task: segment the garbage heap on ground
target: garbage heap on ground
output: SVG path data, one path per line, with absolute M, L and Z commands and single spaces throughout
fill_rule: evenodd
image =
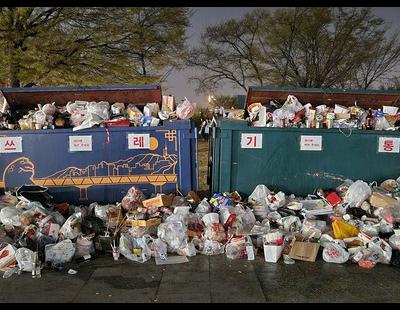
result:
M 163 96 L 163 101 L 161 105 L 155 102 L 146 104 L 142 106 L 117 102 L 111 104 L 107 101 L 93 102 L 77 100 L 66 103 L 64 106 L 56 106 L 54 102 L 43 105 L 39 104 L 37 108 L 33 110 L 25 109 L 12 110 L 4 97 L 4 103 L 0 103 L 0 129 L 7 130 L 34 130 L 64 128 L 73 128 L 74 131 L 90 128 L 97 126 L 105 127 L 118 126 L 157 126 L 163 124 L 164 121 L 181 119 L 186 120 L 193 117 L 195 110 L 195 104 L 191 103 L 187 98 L 176 107 L 173 96 Z
M 273 99 L 268 103 L 255 102 L 248 105 L 247 110 L 248 116 L 246 120 L 255 127 L 277 127 L 282 128 L 286 127 L 305 128 L 344 128 L 374 130 L 398 130 L 400 127 L 400 118 L 399 107 L 391 106 L 383 106 L 377 109 L 365 109 L 359 106 L 356 101 L 353 106 L 347 107 L 337 104 L 332 107 L 325 105 L 320 105 L 313 107 L 311 103 L 303 105 L 294 95 L 288 95 L 287 99 L 283 104 Z M 245 115 L 244 110 L 225 110 L 222 108 L 215 112 L 218 115 L 229 118 L 238 119 L 244 119 Z
M 321 251 L 324 262 L 339 263 L 353 262 L 363 268 L 372 268 L 379 263 L 400 266 L 400 178 L 396 180 L 387 180 L 380 184 L 346 180 L 334 190 L 317 189 L 315 193 L 302 197 L 287 195 L 283 191 L 273 192 L 264 185 L 258 185 L 250 196 L 245 199 L 238 192 L 214 194 L 210 199 L 200 199 L 195 192 L 189 192 L 187 196 L 179 196 L 162 194 L 147 198 L 139 188 L 133 186 L 120 203 L 105 205 L 95 203 L 85 206 L 52 203 L 47 191 L 36 187 L 25 186 L 17 190 L 16 194 L 6 193 L 0 199 L 0 270 L 5 271 L 4 278 L 14 273 L 31 272 L 33 276 L 40 276 L 42 267 L 65 271 L 73 263 L 80 265 L 101 255 L 113 256 L 116 261 L 122 256 L 129 260 L 143 263 L 155 257 L 156 264 L 184 263 L 192 256 L 225 254 L 227 258 L 253 260 L 258 256 L 263 257 L 266 262 L 276 263 L 283 256 L 284 263 L 291 264 L 298 260 L 314 262 Z

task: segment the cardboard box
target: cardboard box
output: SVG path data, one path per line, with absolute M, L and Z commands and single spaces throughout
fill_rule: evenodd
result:
M 150 218 L 152 219 L 144 220 L 132 220 L 132 226 L 148 227 L 155 226 L 159 226 L 157 225 L 161 224 L 161 218 Z
M 147 208 L 159 207 L 163 207 L 163 206 L 167 207 L 172 205 L 173 199 L 174 198 L 173 195 L 165 195 L 163 194 L 143 201 L 143 206 Z
M 290 252 L 289 253 L 289 257 L 296 260 L 300 260 L 304 261 L 315 262 L 319 249 L 320 246 L 319 243 L 308 242 L 304 242 L 295 240 L 293 240 L 291 246 Z
M 372 206 L 378 208 L 387 208 L 399 205 L 399 203 L 397 199 L 387 196 L 378 192 L 373 192 L 371 196 L 370 197 L 369 201 Z
M 351 118 L 351 114 L 349 113 L 335 113 L 335 118 L 338 119 L 349 119 Z

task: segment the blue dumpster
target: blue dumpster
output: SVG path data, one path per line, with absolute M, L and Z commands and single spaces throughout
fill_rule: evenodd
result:
M 191 190 L 197 190 L 197 136 L 193 121 L 176 120 L 164 122 L 164 126 L 150 127 L 129 127 L 93 128 L 73 132 L 72 129 L 13 131 L 0 131 L 0 142 L 9 149 L 0 154 L 0 187 L 9 190 L 25 184 L 34 184 L 48 187 L 56 202 L 85 203 L 97 202 L 102 203 L 114 203 L 120 201 L 131 186 L 137 186 L 146 194 L 179 192 L 186 193 Z M 71 100 L 106 100 L 111 103 L 116 102 L 134 103 L 139 106 L 149 102 L 158 102 L 155 98 L 161 100 L 161 89 L 157 86 L 117 86 L 119 87 L 63 88 L 9 89 L 2 90 L 11 106 L 21 105 L 23 99 L 22 94 L 35 93 L 36 100 L 33 101 L 31 96 L 24 102 L 45 103 L 62 100 L 64 104 Z

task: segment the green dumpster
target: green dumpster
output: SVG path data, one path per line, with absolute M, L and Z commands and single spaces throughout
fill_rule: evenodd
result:
M 313 192 L 318 188 L 331 189 L 335 188 L 346 179 L 382 182 L 389 178 L 396 178 L 400 176 L 400 131 L 372 131 L 353 129 L 317 129 L 250 127 L 246 121 L 226 119 L 220 119 L 212 132 L 212 153 L 209 160 L 211 177 L 210 192 L 238 191 L 249 196 L 257 184 L 264 184 L 272 190 L 280 190 L 298 195 L 305 195 Z M 297 89 L 266 87 L 250 87 L 246 100 L 247 105 L 256 102 L 267 102 L 273 99 L 284 101 L 290 93 L 295 96 L 304 104 L 310 102 L 314 107 L 321 104 L 332 106 L 336 104 L 351 106 L 356 100 L 358 106 L 365 108 L 380 108 L 384 105 L 397 105 L 400 95 L 399 91 L 369 91 L 338 89 Z

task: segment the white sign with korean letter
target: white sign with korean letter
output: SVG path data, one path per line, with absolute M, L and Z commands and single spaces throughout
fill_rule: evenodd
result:
M 87 151 L 92 151 L 92 136 L 69 136 L 69 148 L 70 152 Z
M 248 134 L 242 133 L 241 136 L 241 148 L 251 148 L 262 149 L 262 134 L 256 134 L 252 133 Z
M 149 149 L 150 147 L 150 135 L 148 134 L 128 134 L 128 149 Z
M 300 141 L 300 150 L 305 151 L 322 151 L 322 136 L 314 136 L 302 135 Z
M 0 137 L 0 153 L 21 153 L 22 151 L 22 137 Z
M 400 153 L 400 138 L 386 137 L 379 137 L 379 143 L 378 152 L 389 153 Z

